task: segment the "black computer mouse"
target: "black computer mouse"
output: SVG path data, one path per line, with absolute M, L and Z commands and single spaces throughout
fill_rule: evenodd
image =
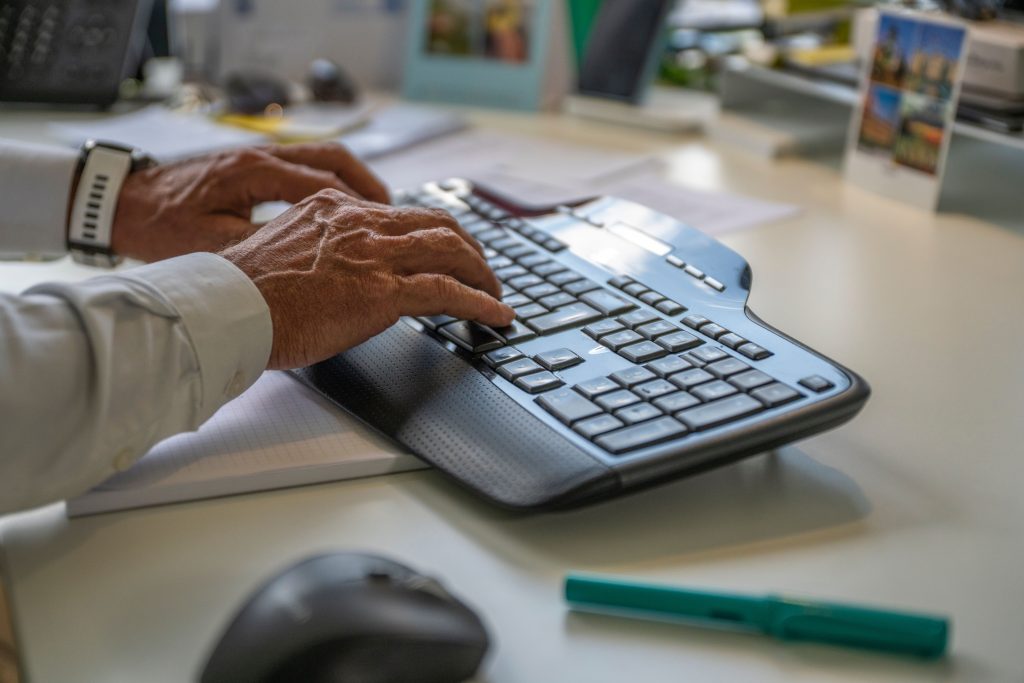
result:
M 438 583 L 397 562 L 377 556 L 344 552 L 313 557 L 284 570 L 254 592 L 229 625 L 210 654 L 200 678 L 202 683 L 448 683 L 464 682 L 477 671 L 490 643 L 487 632 L 479 617 Z
M 287 83 L 269 74 L 255 71 L 240 71 L 229 74 L 224 80 L 224 89 L 228 110 L 232 113 L 255 115 L 264 113 L 268 106 L 275 104 L 284 107 L 290 103 L 289 90 Z

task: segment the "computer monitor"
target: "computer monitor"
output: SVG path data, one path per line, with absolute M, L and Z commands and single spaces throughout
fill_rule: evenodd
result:
M 663 44 L 663 30 L 667 13 L 675 4 L 674 0 L 605 0 L 592 26 L 583 60 L 579 72 L 578 89 L 581 94 L 635 103 L 641 100 L 656 69 Z

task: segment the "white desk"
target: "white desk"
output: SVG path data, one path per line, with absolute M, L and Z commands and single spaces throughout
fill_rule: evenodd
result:
M 637 133 L 562 119 L 480 114 L 485 125 L 625 149 L 663 149 L 671 179 L 696 188 L 723 189 L 802 204 L 800 218 L 729 236 L 724 240 L 750 260 L 755 276 L 751 306 L 766 320 L 865 375 L 875 392 L 860 418 L 835 431 L 782 451 L 631 497 L 568 513 L 517 518 L 492 509 L 430 471 L 66 521 L 59 506 L 7 519 L 4 539 L 18 625 L 29 671 L 34 681 L 183 681 L 194 676 L 215 636 L 248 591 L 270 573 L 306 555 L 336 548 L 361 548 L 386 553 L 439 576 L 483 613 L 497 643 L 482 679 L 495 682 L 642 681 L 1024 681 L 1024 475 L 1022 401 L 1024 382 L 1024 238 L 1019 201 L 982 207 L 1007 220 L 1002 226 L 950 212 L 933 217 L 845 187 L 832 167 L 798 160 L 774 164 L 692 139 Z M 755 592 L 774 591 L 947 613 L 955 619 L 951 658 L 933 663 L 684 627 L 567 613 L 560 597 L 560 580 L 567 569 L 602 571 L 690 585 Z M 44 276 L 24 265 L 0 268 L 0 280 L 11 286 Z M 979 163 L 969 174 L 987 188 L 1011 181 Z M 0 119 L 0 136 L 28 124 Z

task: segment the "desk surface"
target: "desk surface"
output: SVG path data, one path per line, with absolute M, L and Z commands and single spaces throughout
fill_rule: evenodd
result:
M 861 416 L 845 427 L 771 454 L 624 499 L 569 513 L 524 517 L 498 512 L 428 471 L 66 521 L 59 505 L 4 521 L 6 559 L 27 668 L 34 681 L 181 681 L 193 677 L 211 642 L 242 598 L 268 574 L 308 554 L 339 548 L 362 548 L 392 555 L 442 578 L 483 613 L 497 642 L 482 679 L 498 682 L 621 681 L 624 673 L 639 681 L 1024 681 L 1024 580 L 1024 477 L 1022 399 L 1024 349 L 1024 232 L 1018 204 L 987 207 L 1007 219 L 1002 225 L 956 213 L 926 214 L 842 185 L 835 167 L 799 160 L 771 162 L 713 146 L 699 138 L 675 138 L 550 117 L 475 114 L 483 125 L 628 150 L 659 150 L 671 180 L 699 189 L 726 190 L 801 204 L 806 210 L 794 219 L 727 236 L 724 241 L 749 259 L 756 277 L 750 305 L 762 318 L 865 375 L 875 392 Z M 951 658 L 931 663 L 808 645 L 784 645 L 753 636 L 568 613 L 560 598 L 560 578 L 570 569 L 617 573 L 686 585 L 754 592 L 770 591 L 947 613 L 955 620 Z M 0 279 L 7 290 L 52 275 L 54 266 L 0 266 Z M 26 130 L 24 119 L 0 119 L 0 136 Z M 991 185 L 1010 182 L 978 164 L 975 175 Z

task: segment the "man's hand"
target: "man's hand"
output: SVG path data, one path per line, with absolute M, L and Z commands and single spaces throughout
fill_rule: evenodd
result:
M 357 199 L 339 190 L 324 190 L 298 203 L 245 240 L 223 251 L 222 255 L 246 273 L 258 287 L 270 309 L 273 327 L 273 345 L 268 367 L 278 369 L 296 368 L 318 362 L 359 344 L 391 326 L 403 315 L 417 316 L 443 314 L 499 327 L 511 323 L 515 315 L 512 309 L 498 301 L 502 287 L 484 260 L 479 244 L 460 227 L 450 214 L 442 210 L 396 208 Z
M 329 188 L 373 201 L 388 203 L 388 190 L 375 175 L 341 145 L 328 143 L 248 148 L 213 154 L 140 171 L 128 176 L 121 191 L 112 231 L 112 247 L 115 253 L 147 261 L 154 261 L 199 251 L 215 252 L 252 234 L 257 228 L 250 220 L 251 210 L 259 203 L 279 200 L 295 203 L 323 189 Z

